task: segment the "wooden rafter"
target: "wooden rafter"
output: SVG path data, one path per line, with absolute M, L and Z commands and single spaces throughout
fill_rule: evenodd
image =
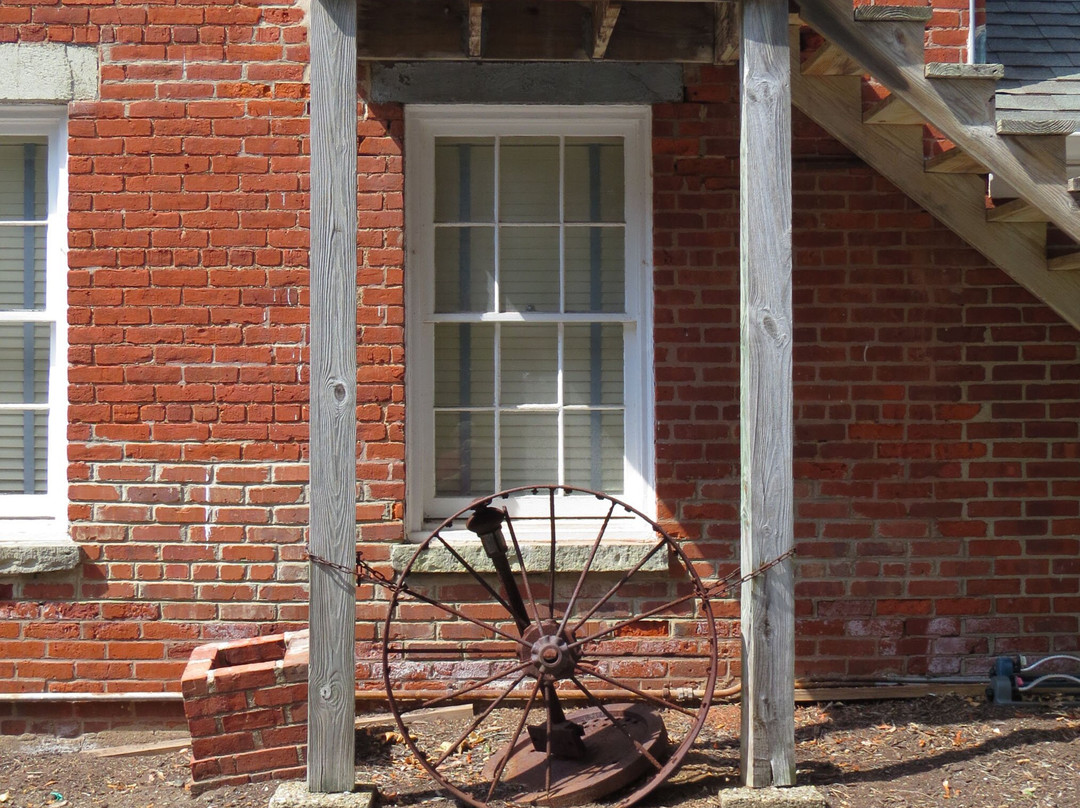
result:
M 472 58 L 479 58 L 482 54 L 482 40 L 483 6 L 482 0 L 469 0 L 468 7 L 468 55 Z
M 592 5 L 593 28 L 592 59 L 603 59 L 606 54 L 610 40 L 621 10 L 621 2 L 617 0 L 601 0 Z
M 714 57 L 714 64 L 728 64 L 738 60 L 740 32 L 739 7 L 737 3 L 717 3 L 714 9 L 715 20 Z

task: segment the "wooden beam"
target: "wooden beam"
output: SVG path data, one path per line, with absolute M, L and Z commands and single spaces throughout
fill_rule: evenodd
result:
M 310 236 L 310 541 L 311 553 L 343 568 L 310 562 L 310 640 L 307 783 L 309 791 L 320 793 L 349 792 L 354 788 L 355 578 L 349 571 L 355 567 L 356 537 L 356 400 L 357 146 L 357 49 L 355 0 L 312 0 L 310 12 L 311 87 Z
M 598 60 L 604 58 L 621 9 L 621 4 L 616 0 L 602 0 L 593 4 L 592 9 L 593 32 L 592 53 L 592 58 Z
M 1075 177 L 1067 179 L 1067 188 L 1068 192 L 1076 201 L 1080 202 L 1080 177 Z
M 733 64 L 738 61 L 740 30 L 739 19 L 739 5 L 735 3 L 717 3 L 714 8 L 714 64 Z
M 483 4 L 482 0 L 469 0 L 468 17 L 468 55 L 472 58 L 479 58 L 482 54 L 482 35 L 483 13 Z
M 741 471 L 742 486 L 741 567 L 745 576 L 793 548 L 793 487 L 791 93 L 787 0 L 743 0 L 740 45 L 741 69 L 740 237 Z M 741 600 L 741 633 L 743 638 L 741 762 L 743 783 L 748 787 L 791 786 L 795 784 L 794 703 L 794 616 L 793 563 L 791 557 L 744 584 Z

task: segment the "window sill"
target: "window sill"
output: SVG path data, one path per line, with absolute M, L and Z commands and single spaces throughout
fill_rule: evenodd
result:
M 599 547 L 590 567 L 592 573 L 624 573 L 637 565 L 657 543 L 653 540 L 624 540 L 605 542 Z M 412 573 L 466 573 L 462 566 L 445 547 L 433 544 L 418 558 L 411 570 Z M 583 571 L 592 546 L 590 541 L 558 543 L 556 549 L 556 567 L 559 572 L 573 573 Z M 478 539 L 453 541 L 452 546 L 472 568 L 481 573 L 495 573 Z M 522 543 L 522 553 L 529 572 L 545 572 L 549 571 L 550 547 L 546 542 Z M 417 544 L 408 543 L 392 546 L 391 561 L 394 571 L 401 571 L 417 551 Z M 644 572 L 665 572 L 669 569 L 667 553 L 659 549 L 639 568 Z M 508 551 L 512 569 L 518 567 L 516 556 L 512 547 Z
M 0 520 L 0 576 L 6 577 L 72 570 L 81 563 L 81 554 L 78 546 L 66 533 L 66 526 L 54 520 Z

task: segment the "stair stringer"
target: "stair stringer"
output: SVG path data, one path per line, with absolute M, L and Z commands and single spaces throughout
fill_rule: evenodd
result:
M 791 51 L 792 65 L 792 101 L 795 106 L 917 203 L 1076 328 L 1080 330 L 1080 273 L 1048 271 L 1045 250 L 1045 223 L 987 222 L 985 208 L 985 180 L 976 175 L 927 173 L 923 169 L 922 128 L 906 126 L 869 126 L 862 122 L 861 79 L 857 77 L 804 76 L 799 69 L 798 29 L 793 26 Z

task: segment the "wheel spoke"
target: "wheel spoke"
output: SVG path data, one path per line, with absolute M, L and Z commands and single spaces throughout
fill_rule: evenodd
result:
M 658 770 L 662 769 L 662 764 L 636 739 L 623 727 L 619 720 L 610 713 L 600 700 L 596 698 L 586 686 L 571 674 L 570 679 L 582 692 L 588 701 L 600 710 L 613 726 L 629 740 L 639 752 L 644 757 Z
M 432 765 L 435 769 L 448 757 L 456 751 L 460 746 L 479 726 L 510 694 L 526 677 L 527 673 L 521 673 L 513 683 L 479 715 L 473 721 L 469 726 Z
M 570 632 L 575 632 L 612 597 L 616 594 L 619 588 L 624 584 L 645 565 L 660 548 L 665 546 L 667 542 L 666 537 L 660 539 L 648 553 L 613 585 L 604 596 L 599 599 L 583 617 L 579 619 Z
M 487 631 L 492 632 L 525 648 L 532 647 L 519 637 L 515 637 L 491 624 L 471 617 L 456 609 L 412 590 L 403 587 L 401 591 L 416 599 L 433 606 L 461 619 L 471 623 Z
M 472 691 L 482 687 L 503 677 L 513 675 L 519 673 L 533 663 L 530 661 L 518 665 L 507 670 L 498 672 L 495 674 L 460 690 L 421 703 L 417 709 L 424 709 L 438 705 L 452 700 Z
M 556 581 L 556 527 L 555 504 L 555 487 L 549 488 L 550 530 L 549 577 L 549 619 L 554 620 L 556 592 L 555 593 Z
M 500 781 L 502 774 L 519 739 L 541 686 L 539 679 L 537 679 L 522 714 L 521 718 L 509 743 L 506 747 L 506 754 L 499 763 L 494 774 L 485 801 L 490 801 Z
M 526 595 L 532 608 L 534 623 L 539 626 L 540 622 L 540 613 L 533 594 L 527 572 L 527 569 L 511 518 L 508 513 L 505 516 L 505 524 L 508 530 L 511 540 L 521 571 L 523 583 L 526 591 Z
M 513 617 L 514 611 L 509 604 L 441 535 L 441 533 L 437 532 L 431 537 L 439 540 L 442 545 L 465 569 L 468 573 L 472 575 L 483 588 Z
M 697 713 L 660 697 L 648 693 L 625 683 L 604 675 L 594 668 L 579 663 L 577 667 L 586 673 L 605 682 L 635 695 L 658 706 L 676 711 L 695 718 Z
M 574 589 L 564 611 L 564 615 L 559 625 L 558 634 L 561 635 L 565 629 L 591 567 L 597 552 L 617 504 L 612 501 L 595 540 L 577 581 Z
M 603 629 L 589 636 L 568 644 L 567 648 L 572 650 L 586 643 L 594 641 L 599 638 L 620 630 L 639 621 L 663 612 L 668 609 L 686 602 L 699 596 L 699 592 L 692 592 L 684 596 L 674 599 L 643 613 L 619 622 Z

